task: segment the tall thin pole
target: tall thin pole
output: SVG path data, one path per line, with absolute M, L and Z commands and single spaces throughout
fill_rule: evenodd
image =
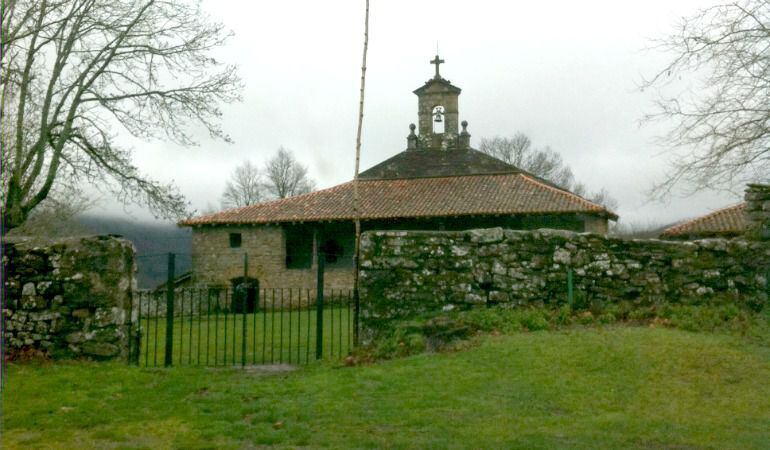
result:
M 355 315 L 358 319 L 359 296 L 360 245 L 361 233 L 361 218 L 359 188 L 359 173 L 361 146 L 361 140 L 363 119 L 366 67 L 366 61 L 368 46 L 369 14 L 369 0 L 365 0 L 365 13 L 364 36 L 363 53 L 361 74 L 358 123 L 357 128 L 356 146 L 355 169 L 353 187 L 353 204 L 355 228 L 355 249 L 354 258 L 355 262 L 354 285 L 354 297 L 356 309 Z M 354 333 L 356 344 L 358 340 L 358 324 L 356 320 Z

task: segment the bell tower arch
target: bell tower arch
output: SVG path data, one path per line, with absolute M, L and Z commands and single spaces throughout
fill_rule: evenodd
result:
M 430 63 L 435 65 L 435 76 L 413 92 L 418 96 L 418 131 L 420 136 L 433 142 L 439 141 L 443 142 L 456 140 L 459 130 L 459 118 L 458 99 L 462 89 L 453 85 L 447 80 L 441 77 L 439 67 L 445 61 L 437 55 Z M 440 140 L 433 135 L 443 135 Z

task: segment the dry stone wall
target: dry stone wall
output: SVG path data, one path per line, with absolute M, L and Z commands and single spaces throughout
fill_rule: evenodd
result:
M 363 327 L 370 331 L 387 326 L 389 322 L 443 310 L 493 304 L 519 305 L 534 304 L 560 304 L 567 301 L 568 270 L 572 272 L 574 292 L 585 299 L 607 302 L 626 301 L 641 305 L 651 305 L 662 302 L 700 303 L 718 299 L 739 302 L 758 310 L 768 303 L 768 277 L 770 273 L 770 244 L 766 242 L 713 239 L 689 242 L 671 242 L 656 240 L 625 240 L 593 234 L 553 230 L 519 231 L 491 228 L 453 232 L 415 231 L 371 231 L 362 235 L 360 283 Z
M 130 342 L 135 342 L 137 330 L 131 329 L 132 303 L 135 286 L 135 250 L 129 241 L 112 237 L 100 236 L 96 237 L 70 238 L 41 245 L 22 239 L 3 242 L 3 341 L 6 354 L 12 356 L 29 349 L 44 351 L 54 357 L 92 357 L 96 359 L 128 359 Z

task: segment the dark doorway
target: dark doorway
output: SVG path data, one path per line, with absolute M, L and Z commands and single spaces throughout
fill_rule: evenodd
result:
M 249 277 L 238 277 L 231 280 L 232 289 L 231 306 L 231 311 L 235 313 L 252 313 L 256 312 L 259 304 L 259 283 L 258 279 Z

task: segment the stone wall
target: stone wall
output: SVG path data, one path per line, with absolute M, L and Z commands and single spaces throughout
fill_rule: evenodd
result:
M 286 269 L 286 260 L 285 236 L 282 227 L 277 225 L 195 227 L 192 234 L 192 266 L 195 285 L 214 285 L 229 287 L 232 280 L 243 276 L 244 268 L 244 254 L 248 253 L 248 276 L 259 280 L 259 288 L 291 288 L 314 289 L 316 285 L 316 257 L 313 255 L 311 268 L 302 269 Z M 325 269 L 324 282 L 325 289 L 352 289 L 354 270 L 348 267 L 335 268 L 327 265 Z M 229 233 L 241 233 L 242 239 L 240 248 L 229 248 Z
M 744 197 L 747 204 L 746 211 L 746 217 L 748 222 L 747 231 L 747 237 L 751 239 L 762 240 L 770 240 L 770 185 L 764 184 L 748 184 Z
M 654 240 L 625 240 L 592 234 L 553 230 L 517 231 L 490 228 L 455 232 L 371 231 L 362 236 L 361 289 L 362 325 L 371 331 L 386 326 L 389 321 L 442 310 L 492 304 L 558 304 L 566 302 L 568 269 L 572 269 L 575 293 L 588 301 L 616 302 L 625 301 L 640 305 L 651 305 L 662 302 L 704 302 L 716 299 L 741 302 L 757 310 L 767 304 L 770 267 L 770 245 L 765 242 L 715 239 L 689 242 L 673 242 Z
M 42 244 L 22 238 L 7 240 L 3 245 L 3 333 L 4 351 L 12 357 L 25 349 L 41 350 L 54 357 L 91 357 L 99 359 L 128 359 L 130 338 L 135 338 L 137 330 L 131 328 L 132 303 L 135 286 L 135 250 L 129 241 L 112 237 L 94 237 L 70 238 Z
M 208 286 L 231 287 L 231 281 L 243 276 L 244 266 L 244 254 L 248 254 L 248 276 L 258 280 L 260 288 L 290 288 L 315 289 L 317 272 L 316 243 L 314 242 L 311 268 L 298 269 L 286 267 L 286 237 L 282 225 L 230 225 L 226 226 L 199 226 L 192 229 L 192 287 Z M 365 229 L 386 230 L 390 229 L 409 230 L 428 230 L 433 229 L 460 230 L 500 226 L 517 229 L 555 228 L 602 233 L 607 233 L 607 217 L 562 214 L 558 215 L 527 215 L 504 217 L 466 217 L 427 219 L 367 221 L 364 225 Z M 352 263 L 336 267 L 328 262 L 325 268 L 325 289 L 353 289 L 354 268 Z M 318 230 L 322 235 L 336 238 L 350 247 L 346 251 L 353 252 L 354 233 L 352 223 L 328 223 L 319 225 Z M 241 245 L 237 248 L 230 248 L 229 233 L 241 233 Z M 308 233 L 315 234 L 310 228 Z

